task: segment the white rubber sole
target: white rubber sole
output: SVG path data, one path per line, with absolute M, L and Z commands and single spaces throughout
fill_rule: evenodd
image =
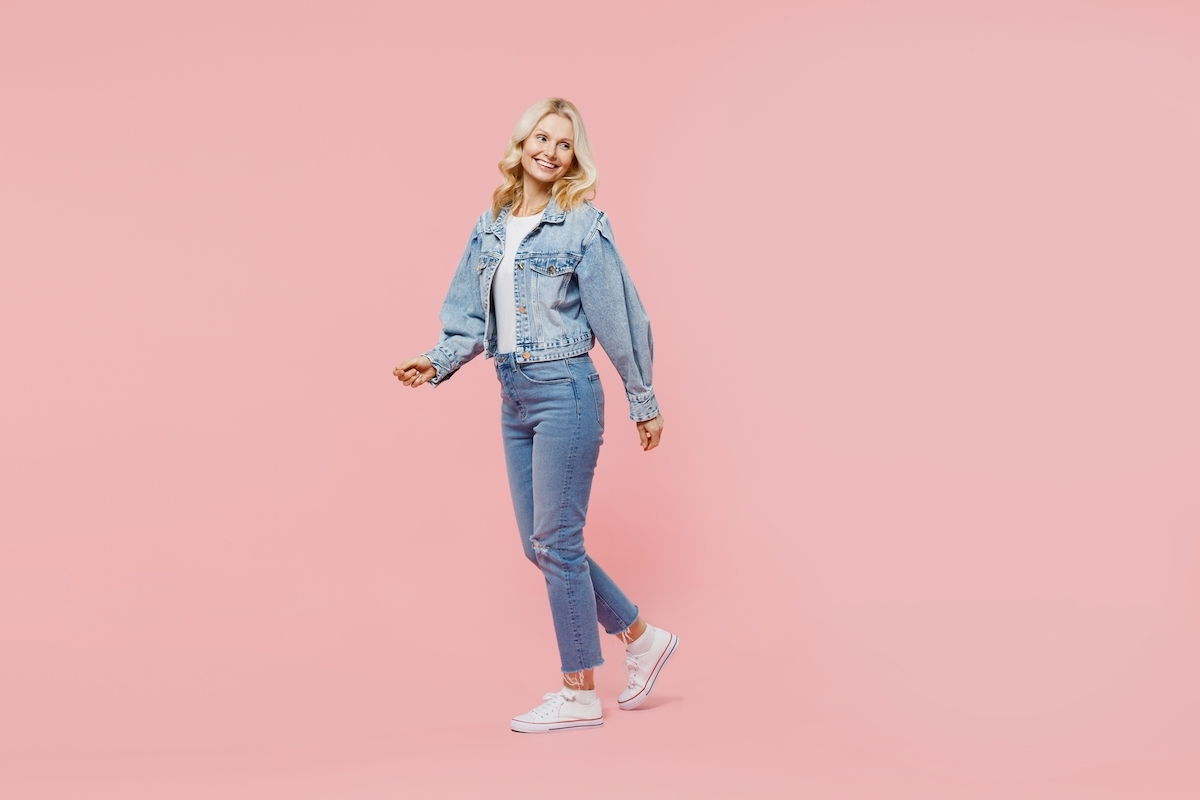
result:
M 620 710 L 630 710 L 637 707 L 648 698 L 659 674 L 675 651 L 679 640 L 677 635 L 671 633 L 671 639 L 651 671 L 646 684 L 640 692 L 632 697 L 617 703 Z
M 603 718 L 592 720 L 565 720 L 543 723 L 534 723 L 522 721 L 515 719 L 511 720 L 511 729 L 516 732 L 527 733 L 544 733 L 568 729 L 596 727 L 602 726 Z

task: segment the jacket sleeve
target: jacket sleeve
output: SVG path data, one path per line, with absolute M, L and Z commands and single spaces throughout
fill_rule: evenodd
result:
M 645 421 L 657 417 L 659 410 L 652 385 L 653 346 L 649 319 L 625 266 L 616 248 L 608 218 L 601 212 L 595 229 L 584 242 L 582 258 L 576 270 L 583 310 L 591 328 L 623 380 L 630 408 L 630 417 L 635 421 Z
M 436 368 L 437 373 L 430 383 L 435 386 L 450 378 L 457 369 L 484 350 L 486 317 L 480 293 L 476 268 L 481 250 L 481 230 L 477 224 L 456 270 L 440 312 L 442 331 L 438 342 L 434 348 L 424 354 Z

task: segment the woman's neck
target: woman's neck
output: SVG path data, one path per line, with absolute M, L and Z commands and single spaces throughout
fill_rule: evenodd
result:
M 525 179 L 522 185 L 522 200 L 518 207 L 513 210 L 515 216 L 528 216 L 539 213 L 548 205 L 551 195 L 550 186 Z

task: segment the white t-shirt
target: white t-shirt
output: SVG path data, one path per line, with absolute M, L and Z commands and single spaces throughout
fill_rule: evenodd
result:
M 515 279 L 515 256 L 520 245 L 526 236 L 537 226 L 541 219 L 541 214 L 519 217 L 510 214 L 506 220 L 504 256 L 492 280 L 492 303 L 497 329 L 497 353 L 510 353 L 516 351 L 516 309 L 517 305 Z

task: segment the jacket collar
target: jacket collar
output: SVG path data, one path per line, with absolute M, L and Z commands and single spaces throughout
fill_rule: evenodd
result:
M 552 196 L 547 206 L 544 210 L 541 216 L 541 222 L 553 224 L 561 223 L 565 219 L 566 213 L 558 205 Z M 488 230 L 492 233 L 496 233 L 503 230 L 511 210 L 509 206 L 502 208 L 499 214 L 492 223 Z

